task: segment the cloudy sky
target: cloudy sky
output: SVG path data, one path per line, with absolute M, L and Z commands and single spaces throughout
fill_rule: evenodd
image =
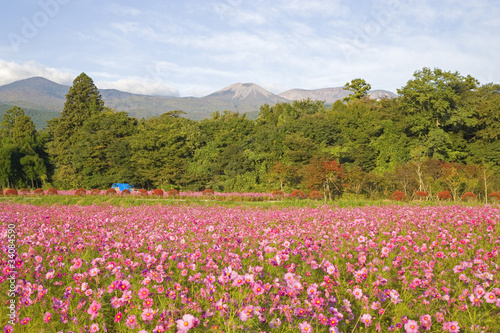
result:
M 294 88 L 311 89 L 342 86 L 354 78 L 363 78 L 375 88 L 395 91 L 405 85 L 415 71 L 425 67 L 454 71 L 475 77 L 481 83 L 500 82 L 500 2 L 496 0 L 351 0 L 143 0 L 14 0 L 3 6 L 0 15 L 0 85 L 35 76 L 42 76 L 68 86 L 82 71 L 91 77 L 99 88 L 113 88 L 136 93 L 176 96 L 203 96 L 236 82 L 254 82 L 276 94 Z

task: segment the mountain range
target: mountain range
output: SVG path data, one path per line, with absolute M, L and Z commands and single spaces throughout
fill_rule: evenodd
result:
M 198 120 L 206 118 L 216 111 L 230 111 L 256 114 L 262 104 L 273 105 L 277 103 L 304 99 L 321 100 L 328 104 L 332 103 L 349 95 L 349 92 L 340 87 L 310 90 L 298 89 L 292 89 L 276 95 L 253 83 L 235 83 L 206 96 L 202 97 L 173 97 L 142 95 L 125 92 L 113 89 L 99 89 L 106 106 L 116 110 L 128 112 L 131 117 L 146 118 L 175 110 L 181 110 L 185 112 L 187 118 Z M 16 105 L 20 107 L 41 112 L 47 111 L 53 117 L 55 112 L 61 112 L 63 108 L 69 88 L 69 86 L 59 84 L 42 77 L 33 77 L 0 86 L 0 111 L 8 106 Z M 386 97 L 391 98 L 396 96 L 393 92 L 382 90 L 373 90 L 369 92 L 371 98 L 377 99 Z

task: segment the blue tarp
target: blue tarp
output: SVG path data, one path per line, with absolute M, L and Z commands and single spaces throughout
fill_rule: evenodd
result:
M 122 191 L 126 189 L 129 190 L 133 190 L 134 185 L 125 183 L 115 183 L 111 185 L 111 189 L 112 188 L 118 191 Z

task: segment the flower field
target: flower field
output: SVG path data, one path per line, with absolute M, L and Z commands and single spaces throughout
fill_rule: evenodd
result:
M 341 209 L 333 206 L 275 208 L 181 205 L 144 205 L 136 207 L 119 207 L 111 205 L 35 205 L 1 202 L 0 207 L 1 270 L 0 285 L 1 298 L 0 325 L 4 332 L 366 332 L 500 332 L 500 259 L 499 206 L 414 206 L 392 205 Z

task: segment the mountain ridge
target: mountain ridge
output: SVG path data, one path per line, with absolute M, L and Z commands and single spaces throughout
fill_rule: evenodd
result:
M 186 112 L 186 117 L 195 120 L 199 120 L 209 117 L 214 111 L 233 111 L 241 113 L 246 113 L 259 110 L 260 106 L 264 104 L 273 105 L 277 103 L 290 102 L 303 99 L 323 100 L 327 103 L 332 103 L 347 96 L 349 92 L 340 87 L 336 88 L 326 88 L 309 90 L 301 89 L 292 89 L 279 94 L 274 94 L 254 83 L 235 83 L 202 97 L 174 97 L 145 95 L 126 92 L 115 89 L 99 89 L 106 106 L 121 111 L 127 111 L 131 116 L 142 118 L 159 115 L 168 111 L 179 110 Z M 65 97 L 71 86 L 62 85 L 42 77 L 32 77 L 0 86 L 0 104 L 16 105 L 32 109 L 61 112 L 65 102 Z M 391 92 L 383 90 L 376 90 L 369 92 L 374 98 L 380 98 L 384 96 L 391 98 L 397 96 Z

